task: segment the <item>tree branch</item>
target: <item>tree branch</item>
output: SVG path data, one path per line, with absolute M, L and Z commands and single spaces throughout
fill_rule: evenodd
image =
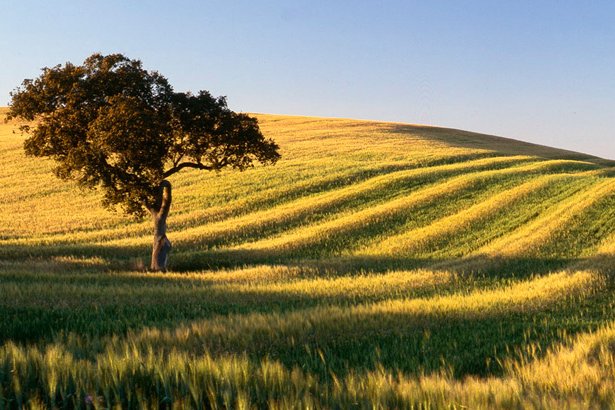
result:
M 180 161 L 183 159 L 184 155 L 182 154 L 181 154 L 176 158 L 178 159 L 173 160 L 173 165 L 175 168 L 178 164 L 179 166 Z
M 194 168 L 202 170 L 214 170 L 215 168 L 216 167 L 208 166 L 204 165 L 200 163 L 185 162 L 175 166 L 164 172 L 163 177 L 164 178 L 166 178 L 176 173 L 185 168 Z

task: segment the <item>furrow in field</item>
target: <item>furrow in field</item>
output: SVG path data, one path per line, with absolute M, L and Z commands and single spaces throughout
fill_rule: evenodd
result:
M 326 175 L 314 174 L 290 184 L 282 178 L 259 178 L 257 174 L 251 177 L 257 185 L 247 183 L 250 179 L 246 178 L 238 189 L 232 185 L 232 181 L 216 182 L 221 185 L 212 184 L 207 178 L 194 181 L 184 187 L 180 186 L 175 189 L 175 202 L 171 212 L 170 221 L 172 228 L 179 230 L 198 224 L 221 220 L 275 204 L 283 203 L 319 191 L 347 185 L 371 176 L 394 171 L 400 169 L 400 164 L 380 164 L 358 171 L 354 169 L 341 169 Z M 19 208 L 10 213 L 13 219 L 16 215 L 22 226 L 14 228 L 18 232 L 24 232 L 21 236 L 28 237 L 32 236 L 28 229 L 38 228 L 42 232 L 34 232 L 43 241 L 49 243 L 76 243 L 82 241 L 92 242 L 111 238 L 132 237 L 147 235 L 151 232 L 150 222 L 139 223 L 127 217 L 113 214 L 101 208 L 97 195 L 77 196 L 74 188 L 49 197 L 44 200 L 40 198 L 17 202 Z M 58 215 L 57 203 L 64 203 L 66 213 L 71 217 L 63 218 L 63 214 Z M 198 200 L 182 201 L 182 197 L 196 196 Z M 227 188 L 229 183 L 234 191 L 229 195 Z M 83 220 L 78 223 L 73 223 L 76 216 Z M 207 192 L 205 186 L 217 191 Z M 203 207 L 209 201 L 214 201 L 211 205 Z M 178 180 L 191 177 L 182 175 Z M 64 184 L 55 180 L 53 184 Z
M 288 250 L 315 247 L 334 240 L 352 240 L 359 239 L 360 232 L 364 231 L 371 241 L 376 236 L 394 229 L 402 228 L 416 217 L 415 210 L 421 206 L 430 206 L 425 212 L 437 212 L 439 206 L 443 209 L 452 207 L 454 212 L 455 204 L 443 199 L 455 195 L 467 189 L 479 196 L 485 187 L 489 189 L 506 189 L 493 184 L 500 180 L 525 177 L 537 173 L 544 173 L 565 166 L 569 161 L 545 161 L 537 163 L 500 170 L 484 171 L 456 177 L 439 184 L 419 190 L 413 193 L 367 209 L 343 215 L 335 219 L 290 231 L 283 235 L 243 245 L 232 249 L 255 250 Z M 449 208 L 446 212 L 452 212 Z
M 474 172 L 486 169 L 498 169 L 527 161 L 528 157 L 498 157 L 465 162 L 460 164 L 451 164 L 393 172 L 385 175 L 381 175 L 356 184 L 331 191 L 327 191 L 286 203 L 275 207 L 216 223 L 185 229 L 174 234 L 175 242 L 208 247 L 257 239 L 289 230 L 298 226 L 314 224 L 324 219 L 331 219 L 344 211 L 362 209 L 400 195 L 406 195 L 422 186 L 462 173 Z M 121 240 L 112 242 L 120 245 Z
M 594 256 L 615 256 L 615 234 L 613 234 L 603 239 L 598 248 Z
M 491 156 L 482 154 L 447 157 L 447 162 L 440 158 L 435 158 L 425 163 L 410 161 L 392 161 L 384 160 L 365 163 L 358 166 L 354 161 L 310 161 L 298 163 L 287 162 L 270 169 L 259 169 L 249 176 L 245 173 L 231 173 L 224 176 L 225 182 L 218 184 L 211 184 L 218 179 L 196 177 L 195 173 L 178 176 L 178 182 L 183 182 L 191 191 L 182 190 L 183 186 L 177 186 L 176 207 L 171 216 L 175 227 L 182 229 L 241 216 L 328 191 L 345 188 L 371 179 L 401 171 L 427 168 L 447 163 L 460 164 Z M 520 160 L 530 160 L 532 157 L 511 157 Z M 190 196 L 192 200 L 181 200 Z M 207 186 L 206 190 L 201 189 L 203 185 Z M 188 177 L 196 178 L 191 181 Z
M 493 214 L 473 221 L 461 231 L 457 231 L 454 235 L 438 238 L 430 243 L 426 248 L 421 250 L 421 257 L 427 257 L 433 259 L 442 259 L 463 257 L 488 243 L 509 233 L 528 223 L 539 215 L 546 209 L 553 206 L 579 191 L 586 188 L 597 177 L 577 175 L 566 175 L 557 177 L 544 186 L 515 202 L 498 210 Z
M 415 255 L 440 239 L 456 235 L 458 232 L 471 229 L 473 224 L 488 218 L 498 212 L 522 200 L 534 192 L 540 190 L 557 181 L 561 181 L 564 177 L 560 175 L 548 175 L 539 177 L 494 195 L 485 200 L 455 214 L 444 217 L 426 226 L 388 237 L 382 241 L 373 244 L 361 250 L 358 254 L 375 255 L 375 254 L 408 256 Z
M 550 238 L 538 248 L 537 254 L 546 259 L 573 259 L 593 256 L 599 248 L 602 240 L 610 236 L 615 230 L 615 188 L 610 193 L 603 197 L 599 198 L 589 206 L 571 217 L 564 226 L 556 230 Z
M 543 176 L 491 196 L 486 200 L 452 215 L 445 216 L 426 226 L 390 236 L 361 250 L 356 254 L 377 255 L 400 255 L 405 256 L 418 253 L 440 238 L 452 235 L 465 229 L 469 229 L 473 222 L 486 218 L 502 209 L 522 199 L 534 191 L 543 188 L 559 176 Z
M 580 259 L 578 262 L 574 264 L 574 268 L 581 270 L 581 269 L 592 270 L 612 276 L 615 272 L 615 233 L 611 233 L 610 235 L 604 237 L 600 242 L 591 256 Z M 615 221 L 611 221 L 611 224 L 615 224 Z
M 541 246 L 548 242 L 552 236 L 562 229 L 577 215 L 582 213 L 598 201 L 614 193 L 615 187 L 615 179 L 605 179 L 570 197 L 566 200 L 547 210 L 542 216 L 527 224 L 512 233 L 477 250 L 472 256 L 509 257 L 523 255 L 524 257 L 537 255 Z
M 293 175 L 298 172 L 291 170 L 276 172 L 268 178 L 258 176 L 258 172 L 242 179 L 236 185 L 230 180 L 215 178 L 207 184 L 209 192 L 200 187 L 210 179 L 193 181 L 186 185 L 186 177 L 190 182 L 193 175 L 182 176 L 176 188 L 175 202 L 169 221 L 171 229 L 180 231 L 204 224 L 221 222 L 229 218 L 238 218 L 249 213 L 283 205 L 289 203 L 294 204 L 306 197 L 317 196 L 322 192 L 347 188 L 352 191 L 352 187 L 374 178 L 386 181 L 386 175 L 395 174 L 416 166 L 408 163 L 382 162 L 375 166 L 369 166 L 359 169 L 355 167 L 336 169 L 332 172 L 312 172 L 307 176 Z M 148 222 L 138 223 L 120 215 L 106 214 L 106 210 L 95 215 L 90 214 L 101 208 L 95 195 L 82 196 L 75 202 L 74 193 L 70 191 L 50 196 L 46 202 L 37 197 L 29 201 L 19 201 L 20 207 L 10 214 L 21 215 L 19 221 L 25 223 L 11 228 L 15 235 L 22 231 L 24 236 L 32 237 L 28 232 L 28 226 L 35 226 L 45 230 L 44 240 L 48 242 L 61 243 L 92 242 L 110 239 L 137 237 L 149 235 L 151 228 Z M 503 167 L 517 161 L 528 161 L 529 157 L 496 157 L 490 166 L 490 158 L 484 158 L 475 166 L 494 167 Z M 51 205 L 60 202 L 65 203 L 69 215 L 77 214 L 85 220 L 76 225 L 72 219 L 58 217 L 56 207 Z M 38 221 L 48 220 L 54 222 L 46 223 L 26 222 L 34 218 Z M 209 201 L 214 201 L 211 206 L 202 207 Z M 289 175 L 295 182 L 288 183 Z M 457 165 L 465 166 L 466 160 Z M 468 161 L 471 168 L 475 161 Z M 228 192 L 228 187 L 232 187 L 232 192 Z M 76 212 L 70 212 L 71 206 Z M 73 195 L 72 199 L 64 198 Z M 232 178 L 240 178 L 237 174 Z
M 310 223 L 333 215 L 353 206 L 366 206 L 375 201 L 381 200 L 397 194 L 399 190 L 411 190 L 422 184 L 428 183 L 447 176 L 479 169 L 496 169 L 529 161 L 529 157 L 519 156 L 517 157 L 496 157 L 424 168 L 396 171 L 392 168 L 386 173 L 352 184 L 341 184 L 335 187 L 329 187 L 332 191 L 323 190 L 319 193 L 311 194 L 307 189 L 304 195 L 292 200 L 292 195 L 280 204 L 266 209 L 204 225 L 181 227 L 201 211 L 190 212 L 176 217 L 172 215 L 170 219 L 170 228 L 174 231 L 173 238 L 177 241 L 194 241 L 198 238 L 197 243 L 212 246 L 262 236 L 278 231 L 289 229 L 300 224 Z M 105 241 L 110 240 L 113 244 L 144 243 L 151 228 L 147 225 L 133 225 L 122 229 L 116 227 L 85 232 L 72 232 L 68 234 L 49 236 L 45 238 L 56 243 L 67 243 Z M 112 239 L 130 236 L 122 241 Z

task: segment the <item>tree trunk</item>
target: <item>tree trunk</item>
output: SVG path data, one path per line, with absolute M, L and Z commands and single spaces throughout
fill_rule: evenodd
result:
M 160 183 L 158 197 L 156 200 L 156 205 L 150 209 L 154 225 L 153 235 L 154 233 L 150 270 L 166 272 L 167 268 L 169 253 L 171 249 L 171 244 L 166 235 L 167 225 L 166 221 L 168 216 L 171 204 L 171 184 L 166 179 Z

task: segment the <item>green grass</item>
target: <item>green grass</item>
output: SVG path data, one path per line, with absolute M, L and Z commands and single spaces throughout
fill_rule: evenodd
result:
M 169 237 L 173 243 L 170 274 L 144 272 L 151 239 L 149 221 L 136 221 L 100 208 L 98 192 L 84 192 L 51 176 L 52 163 L 22 156 L 22 135 L 12 133 L 13 123 L 0 125 L 0 164 L 3 168 L 0 222 L 0 408 L 544 408 L 615 407 L 615 281 L 615 186 L 613 162 L 576 153 L 456 130 L 363 121 L 258 115 L 264 133 L 279 143 L 284 157 L 276 167 L 212 174 L 188 171 L 173 178 L 174 201 L 169 220 Z

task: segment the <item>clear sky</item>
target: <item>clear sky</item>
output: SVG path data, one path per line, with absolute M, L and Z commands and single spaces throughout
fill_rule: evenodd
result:
M 92 52 L 119 53 L 142 60 L 146 68 L 161 71 L 178 91 L 207 89 L 215 95 L 227 95 L 230 108 L 240 111 L 356 118 L 430 124 L 494 134 L 615 159 L 615 2 L 611 1 L 385 1 L 250 1 L 44 0 L 6 0 L 1 3 L 0 46 L 0 105 L 8 105 L 10 91 L 24 79 L 38 76 L 40 68 L 70 61 L 79 64 Z

